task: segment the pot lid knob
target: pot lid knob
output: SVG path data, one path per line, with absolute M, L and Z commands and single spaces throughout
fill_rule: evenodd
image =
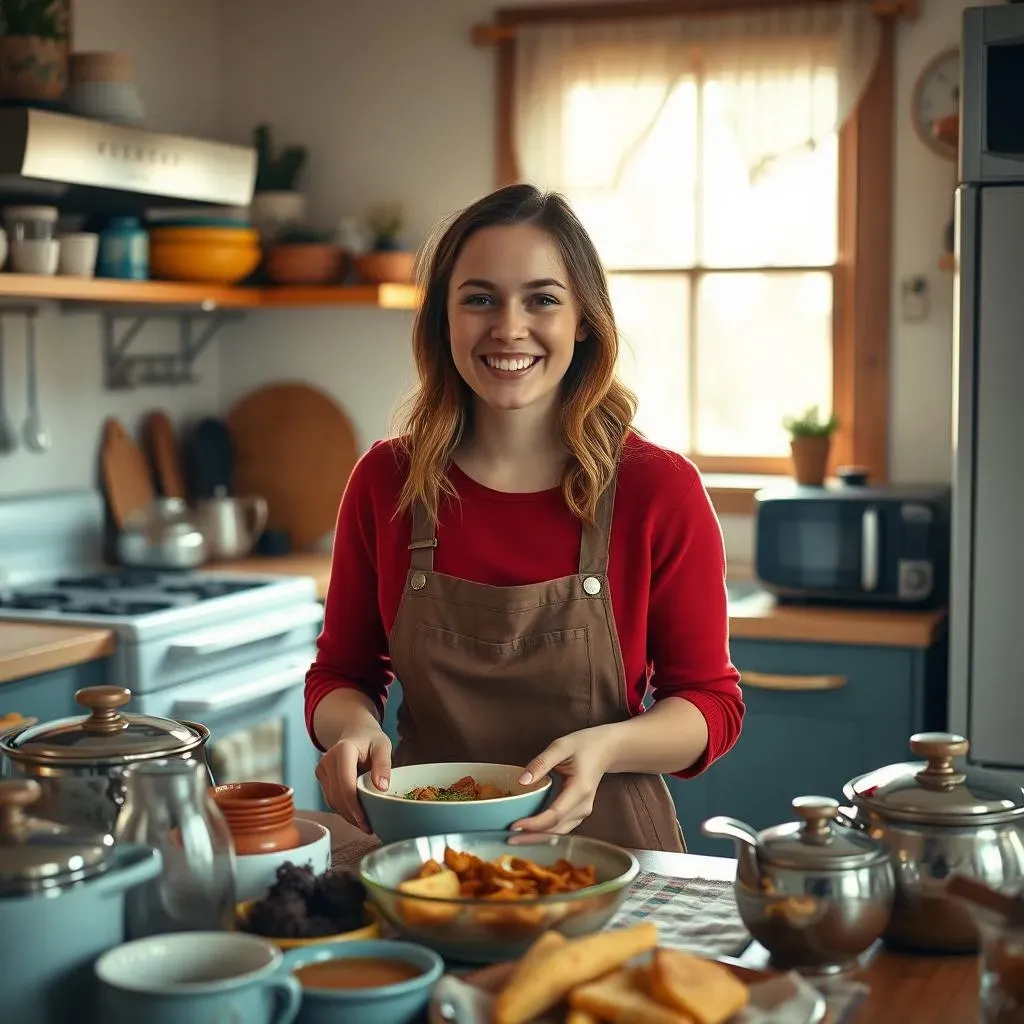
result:
M 909 745 L 912 752 L 927 760 L 927 766 L 916 774 L 916 779 L 922 787 L 932 790 L 946 790 L 962 784 L 967 777 L 957 770 L 953 763 L 954 758 L 966 756 L 970 745 L 968 740 L 962 736 L 950 733 L 918 733 L 911 737 Z
M 91 714 L 82 724 L 82 730 L 95 734 L 112 734 L 120 732 L 127 728 L 130 723 L 117 711 L 131 700 L 131 691 L 127 688 L 115 686 L 97 686 L 79 689 L 74 695 L 77 703 L 90 710 Z
M 831 834 L 831 822 L 837 818 L 839 813 L 839 802 L 833 799 L 819 796 L 802 796 L 794 799 L 791 805 L 794 812 L 803 823 L 800 832 L 801 841 L 811 844 L 821 844 L 827 842 Z

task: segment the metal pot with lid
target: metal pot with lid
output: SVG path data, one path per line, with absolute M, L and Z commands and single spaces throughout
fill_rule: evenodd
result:
M 130 689 L 114 686 L 98 686 L 77 690 L 74 699 L 91 713 L 37 725 L 13 728 L 0 736 L 0 752 L 10 760 L 14 776 L 34 778 L 42 788 L 37 813 L 53 821 L 112 832 L 123 798 L 123 772 L 126 766 L 142 761 L 177 757 L 205 761 L 205 747 L 211 733 L 201 724 L 121 711 L 132 698 Z
M 941 952 L 975 952 L 979 947 L 979 936 L 971 912 L 959 901 L 945 894 L 946 879 L 955 872 L 978 878 L 996 889 L 1024 880 L 1024 790 L 1000 775 L 955 763 L 969 752 L 969 741 L 962 736 L 949 733 L 920 733 L 910 737 L 910 750 L 925 760 L 891 765 L 852 779 L 844 788 L 844 797 L 853 807 L 842 811 L 847 823 L 882 841 L 890 851 L 896 886 L 893 915 L 884 937 L 888 945 L 914 950 Z
M 3 1002 L 4 1019 L 32 1021 L 38 1024 L 57 1024 L 80 1019 L 83 1007 L 93 1005 L 95 998 L 92 964 L 98 955 L 124 941 L 125 892 L 158 876 L 162 860 L 156 850 L 134 843 L 114 845 L 109 835 L 99 835 L 35 818 L 42 789 L 34 779 L 0 780 L 0 946 L 4 951 L 5 980 Z
M 826 797 L 802 796 L 791 802 L 797 819 L 759 832 L 744 823 L 729 817 L 713 817 L 702 824 L 705 835 L 735 840 L 738 866 L 734 889 L 740 916 L 749 931 L 770 953 L 774 964 L 781 968 L 827 973 L 845 970 L 883 934 L 892 909 L 894 882 L 887 848 L 871 837 L 837 824 L 839 802 Z

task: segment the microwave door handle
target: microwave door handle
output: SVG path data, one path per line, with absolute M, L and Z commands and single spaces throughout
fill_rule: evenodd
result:
M 307 667 L 299 665 L 279 672 L 252 683 L 242 685 L 201 700 L 185 700 L 174 702 L 174 717 L 182 717 L 202 720 L 200 716 L 223 712 L 229 709 L 253 703 L 299 685 L 304 680 Z
M 877 509 L 870 508 L 863 511 L 861 525 L 861 582 L 862 590 L 866 592 L 874 592 L 878 586 L 880 550 L 879 545 L 879 517 Z

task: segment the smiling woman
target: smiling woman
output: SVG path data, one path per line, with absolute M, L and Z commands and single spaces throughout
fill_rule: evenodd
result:
M 412 337 L 419 382 L 400 438 L 373 446 L 354 470 L 340 509 L 323 632 L 307 680 L 307 719 L 312 737 L 326 751 L 316 771 L 328 802 L 351 821 L 368 830 L 355 783 L 363 770 L 382 793 L 389 788 L 393 751 L 379 724 L 390 681 L 400 678 L 405 700 L 398 713 L 397 766 L 463 761 L 523 765 L 520 786 L 554 771 L 562 785 L 547 808 L 513 825 L 530 831 L 579 832 L 637 849 L 684 850 L 673 803 L 661 774 L 696 775 L 735 744 L 744 714 L 737 673 L 729 658 L 724 556 L 720 529 L 695 467 L 684 458 L 650 443 L 631 429 L 636 399 L 615 377 L 618 337 L 603 269 L 588 235 L 564 199 L 520 184 L 503 189 L 466 208 L 445 227 L 424 255 L 424 296 Z M 650 688 L 654 707 L 642 710 Z

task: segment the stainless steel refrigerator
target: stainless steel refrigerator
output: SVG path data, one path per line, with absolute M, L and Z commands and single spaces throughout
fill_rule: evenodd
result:
M 954 377 L 954 486 L 950 637 L 949 726 L 971 739 L 970 762 L 1009 773 L 1024 783 L 1024 3 L 968 9 L 964 14 L 962 48 L 960 181 L 956 197 L 957 302 Z

